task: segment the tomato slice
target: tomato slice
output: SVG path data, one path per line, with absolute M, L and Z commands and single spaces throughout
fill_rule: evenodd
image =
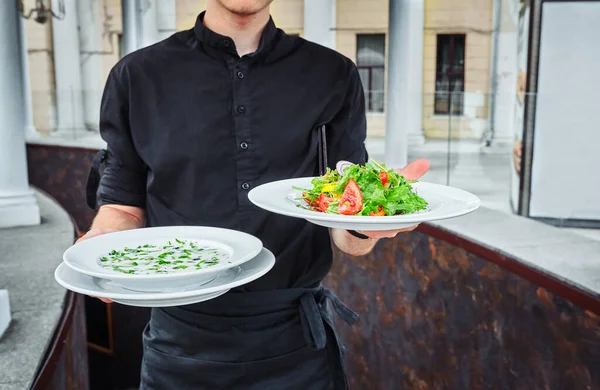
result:
M 385 186 L 388 181 L 389 177 L 388 178 L 388 173 L 384 171 L 381 171 L 379 175 L 379 177 L 381 181 L 383 186 Z
M 318 198 L 314 200 L 311 203 L 311 200 L 308 194 L 309 193 L 303 192 L 302 195 L 303 198 L 309 206 L 314 207 L 318 207 Z
M 363 204 L 363 199 L 362 194 L 358 185 L 353 179 L 350 179 L 346 186 L 341 198 L 338 210 L 339 213 L 345 215 L 354 215 L 358 213 L 362 210 Z
M 368 215 L 373 216 L 385 216 L 386 214 L 382 206 L 380 205 L 377 211 L 373 211 Z
M 319 210 L 323 212 L 326 212 L 329 206 L 329 205 L 333 200 L 333 198 L 329 197 L 322 193 L 319 197 L 317 201 Z

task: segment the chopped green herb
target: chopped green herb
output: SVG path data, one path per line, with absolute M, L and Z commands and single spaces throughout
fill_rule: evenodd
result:
M 216 265 L 223 261 L 228 261 L 228 254 L 217 248 L 203 247 L 194 242 L 175 238 L 175 247 L 170 240 L 166 245 L 157 245 L 145 244 L 134 247 L 125 247 L 120 250 L 113 249 L 106 255 L 99 258 L 99 262 L 101 266 L 117 272 L 129 274 L 140 274 L 178 272 L 191 268 L 198 270 Z
M 412 185 L 415 181 L 409 181 L 392 169 L 387 168 L 378 162 L 372 160 L 364 165 L 352 165 L 346 168 L 341 176 L 336 170 L 328 169 L 326 174 L 312 179 L 312 189 L 293 188 L 302 193 L 302 197 L 306 202 L 306 209 L 334 214 L 344 213 L 350 215 L 357 215 L 368 216 L 372 215 L 389 216 L 413 213 L 427 209 L 428 203 L 414 191 Z M 341 210 L 343 205 L 348 204 L 341 202 L 348 185 L 352 181 L 356 184 L 362 196 L 361 209 L 353 210 Z M 322 209 L 311 206 L 323 196 L 330 199 L 327 207 Z

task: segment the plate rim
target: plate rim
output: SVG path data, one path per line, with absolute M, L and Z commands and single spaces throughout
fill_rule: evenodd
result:
M 264 256 L 265 266 L 253 274 L 241 279 L 235 279 L 229 283 L 206 288 L 200 286 L 196 289 L 187 290 L 176 292 L 156 292 L 148 293 L 131 291 L 126 293 L 107 294 L 100 290 L 94 291 L 83 288 L 76 287 L 72 289 L 66 286 L 64 282 L 58 276 L 63 269 L 67 269 L 70 272 L 77 272 L 63 262 L 57 266 L 54 273 L 54 277 L 57 283 L 66 289 L 80 294 L 102 298 L 113 299 L 110 297 L 116 297 L 116 299 L 137 300 L 141 301 L 191 297 L 207 294 L 227 289 L 231 289 L 251 282 L 263 276 L 267 273 L 274 267 L 276 260 L 275 256 L 270 250 L 263 248 L 259 255 L 249 261 L 256 259 L 260 256 Z M 88 278 L 94 278 L 87 275 L 81 274 L 80 276 Z M 243 264 L 238 266 L 243 267 Z M 143 295 L 147 297 L 142 298 Z
M 156 281 L 188 278 L 204 274 L 205 275 L 229 269 L 241 265 L 254 258 L 261 253 L 263 246 L 262 240 L 250 234 L 243 232 L 231 229 L 206 226 L 197 226 L 176 225 L 172 226 L 147 227 L 108 233 L 93 237 L 92 236 L 89 240 L 102 239 L 111 235 L 120 234 L 133 234 L 143 230 L 155 230 L 191 228 L 198 230 L 213 230 L 245 236 L 249 239 L 255 241 L 254 245 L 257 247 L 252 250 L 244 253 L 236 263 L 225 263 L 214 267 L 168 274 L 152 274 L 144 275 L 102 272 L 98 272 L 80 267 L 78 264 L 71 261 L 67 258 L 70 252 L 74 251 L 76 246 L 88 242 L 88 240 L 72 245 L 63 252 L 63 261 L 68 266 L 74 270 L 85 275 L 95 277 L 113 280 L 119 280 Z
M 274 181 L 260 185 L 251 190 L 248 195 L 249 199 L 255 206 L 274 213 L 290 217 L 327 222 L 354 224 L 373 225 L 392 225 L 414 223 L 429 222 L 453 218 L 468 214 L 478 209 L 481 205 L 481 199 L 472 193 L 462 189 L 445 185 L 423 181 L 418 182 L 419 186 L 423 185 L 441 188 L 446 188 L 452 191 L 464 194 L 470 199 L 465 202 L 471 204 L 470 207 L 451 213 L 440 215 L 439 210 L 443 210 L 445 205 L 447 207 L 446 201 L 438 208 L 430 212 L 392 216 L 348 216 L 315 212 L 310 215 L 302 213 L 296 213 L 267 205 L 260 201 L 257 197 L 262 191 L 272 186 L 282 186 L 286 183 L 289 187 L 289 191 L 293 191 L 292 187 L 293 183 L 312 180 L 315 177 L 301 177 Z M 437 195 L 443 200 L 447 199 L 448 197 Z
M 201 295 L 189 297 L 175 298 L 170 298 L 162 300 L 150 300 L 146 301 L 142 300 L 120 299 L 114 299 L 113 302 L 118 303 L 123 305 L 139 307 L 170 307 L 194 304 L 199 303 L 217 298 L 225 294 L 230 291 L 230 288 L 210 294 L 206 295 L 211 295 L 210 298 L 197 301 L 196 299 L 200 297 L 205 297 Z M 146 303 L 152 301 L 159 304 L 158 305 Z M 174 300 L 184 302 L 179 302 L 173 303 Z

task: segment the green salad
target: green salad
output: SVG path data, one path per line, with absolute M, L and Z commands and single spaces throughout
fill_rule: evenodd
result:
M 131 248 L 126 247 L 118 250 L 113 250 L 99 258 L 99 264 L 103 268 L 127 274 L 139 274 L 143 275 L 172 273 L 193 270 L 199 270 L 217 265 L 229 259 L 229 254 L 219 248 L 204 245 L 191 240 L 181 240 L 177 238 L 173 241 L 169 241 L 161 245 L 146 244 Z
M 301 199 L 305 201 L 308 208 L 313 211 L 345 215 L 376 216 L 389 216 L 413 213 L 427 209 L 428 203 L 414 191 L 412 184 L 416 181 L 409 181 L 392 169 L 387 169 L 384 165 L 371 160 L 365 165 L 351 165 L 345 168 L 342 175 L 336 170 L 328 169 L 326 174 L 312 179 L 312 189 L 293 188 L 303 193 Z

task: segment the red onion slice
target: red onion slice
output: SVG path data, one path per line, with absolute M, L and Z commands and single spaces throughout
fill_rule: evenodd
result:
M 336 165 L 336 169 L 340 175 L 343 175 L 343 171 L 350 166 L 353 165 L 355 165 L 348 161 L 340 160 Z

